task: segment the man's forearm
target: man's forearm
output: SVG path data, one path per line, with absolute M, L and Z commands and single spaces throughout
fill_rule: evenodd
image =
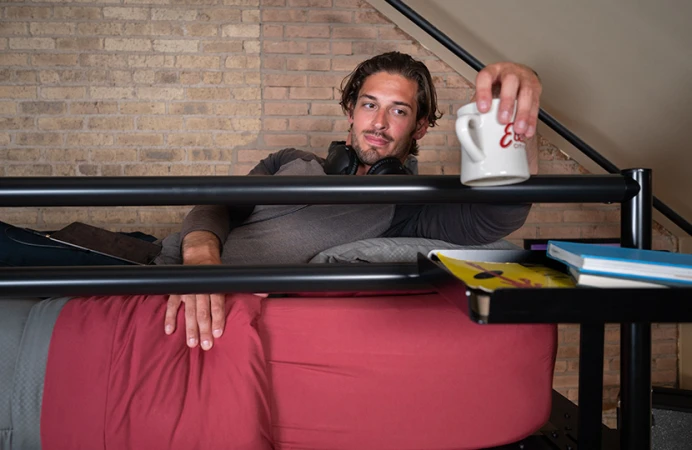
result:
M 199 264 L 220 261 L 221 249 L 221 243 L 217 237 L 212 233 L 207 231 L 192 231 L 183 238 L 182 245 L 182 249 L 183 262 L 186 264 Z
M 442 240 L 460 245 L 479 245 L 493 242 L 506 236 L 521 227 L 525 221 L 531 208 L 530 204 L 506 205 L 482 204 L 434 204 L 425 206 L 411 205 L 397 205 L 391 229 L 384 233 L 382 237 L 419 237 Z
M 230 230 L 230 214 L 227 206 L 223 205 L 201 205 L 193 208 L 185 218 L 182 225 L 181 232 L 181 236 L 183 239 L 190 233 L 196 231 L 207 231 L 214 234 L 220 242 L 224 242 L 227 235 Z

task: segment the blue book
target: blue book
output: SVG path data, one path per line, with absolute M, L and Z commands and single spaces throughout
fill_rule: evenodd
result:
M 590 244 L 559 241 L 548 241 L 547 256 L 566 264 L 582 273 L 664 282 L 674 282 L 678 284 L 692 285 L 692 255 L 650 250 L 643 250 Z

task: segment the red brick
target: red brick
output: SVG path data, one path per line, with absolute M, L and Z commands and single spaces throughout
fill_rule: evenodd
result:
M 256 163 L 265 158 L 270 154 L 274 152 L 274 150 L 238 150 L 237 157 L 238 155 L 238 162 L 251 162 Z
M 678 364 L 677 357 L 670 357 L 666 358 L 654 358 L 653 370 L 677 370 Z
M 343 79 L 348 74 L 326 75 L 319 74 L 321 75 L 310 75 L 308 81 L 308 85 L 312 87 L 325 87 L 340 88 L 342 84 Z
M 287 70 L 294 71 L 326 71 L 330 70 L 331 60 L 327 58 L 286 58 L 286 66 Z
M 538 236 L 541 238 L 555 239 L 556 238 L 577 238 L 581 236 L 581 230 L 579 227 L 567 226 L 538 226 Z
M 581 237 L 589 239 L 594 238 L 618 238 L 620 235 L 620 225 L 582 225 Z
M 547 211 L 538 209 L 534 207 L 530 212 L 527 219 L 527 223 L 533 223 L 537 224 L 548 223 L 559 223 L 563 221 L 563 216 L 564 212 L 555 210 L 549 210 Z
M 280 87 L 303 87 L 307 85 L 307 75 L 279 74 L 266 74 L 264 77 L 264 82 L 265 86 Z
M 308 52 L 311 54 L 318 54 L 325 55 L 330 53 L 330 42 L 326 41 L 313 41 L 309 43 L 309 47 Z
M 283 38 L 283 25 L 269 24 L 262 24 L 262 34 L 264 38 Z
M 297 131 L 313 131 L 326 132 L 331 131 L 333 127 L 333 123 L 331 119 L 302 118 L 295 119 L 289 119 L 289 129 Z
M 341 106 L 332 102 L 328 103 L 319 103 L 313 102 L 310 108 L 310 114 L 313 116 L 343 116 L 343 112 Z
M 575 345 L 558 345 L 557 358 L 577 358 L 579 355 L 579 347 Z
M 666 385 L 673 386 L 677 381 L 677 370 L 656 370 L 652 372 L 652 384 L 657 385 Z
M 333 90 L 330 88 L 300 88 L 294 87 L 290 89 L 289 94 L 289 98 L 294 99 L 333 99 Z
M 349 11 L 339 11 L 329 10 L 325 11 L 315 10 L 308 10 L 308 22 L 333 24 L 336 23 L 351 23 L 353 20 L 353 12 Z
M 273 103 L 267 102 L 264 106 L 264 111 L 265 115 L 277 115 L 296 116 L 307 115 L 308 111 L 308 103 Z
M 307 12 L 303 10 L 287 10 L 284 9 L 280 10 L 262 10 L 262 22 L 305 22 L 307 19 Z
M 332 39 L 377 39 L 377 30 L 375 27 L 367 26 L 333 26 L 332 35 Z
M 328 8 L 332 7 L 332 0 L 288 0 L 288 5 L 286 5 L 290 7 L 307 8 Z
M 307 42 L 281 41 L 266 41 L 266 40 L 262 43 L 264 52 L 271 53 L 280 53 L 293 54 L 306 53 L 307 49 Z
M 263 131 L 284 131 L 288 129 L 288 119 L 268 118 L 263 119 Z
M 553 378 L 553 387 L 578 387 L 578 376 L 566 376 L 558 375 Z
M 284 36 L 287 38 L 328 38 L 330 34 L 330 30 L 329 26 L 304 25 L 298 26 L 286 25 L 284 31 Z
M 278 134 L 274 135 L 270 134 L 267 134 L 263 137 L 265 145 L 269 146 L 286 148 L 284 147 L 298 147 L 307 145 L 307 136 L 303 135 L 295 134 Z
M 564 222 L 602 222 L 605 220 L 606 214 L 604 211 L 594 210 L 569 210 L 564 212 Z
M 376 24 L 390 24 L 391 22 L 385 17 L 377 11 L 357 11 L 355 14 L 355 23 Z

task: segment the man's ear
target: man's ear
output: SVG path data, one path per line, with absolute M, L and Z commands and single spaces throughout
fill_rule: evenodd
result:
M 349 124 L 351 124 L 352 125 L 354 121 L 353 116 L 353 109 L 349 109 L 346 114 L 348 119 Z
M 416 128 L 413 134 L 413 139 L 418 140 L 422 139 L 425 135 L 427 132 L 428 127 L 429 123 L 428 123 L 427 119 L 422 119 L 417 122 Z

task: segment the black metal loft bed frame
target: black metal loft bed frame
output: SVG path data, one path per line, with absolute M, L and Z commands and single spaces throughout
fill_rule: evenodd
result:
M 523 183 L 511 186 L 470 188 L 461 185 L 458 176 L 367 177 L 332 176 L 328 177 L 89 177 L 0 178 L 0 206 L 77 206 L 219 204 L 304 204 L 391 203 L 621 203 L 621 241 L 623 246 L 646 249 L 651 247 L 652 206 L 651 170 L 631 168 L 620 175 L 590 175 L 534 176 Z M 651 345 L 650 322 L 692 321 L 692 312 L 681 300 L 691 292 L 685 288 L 663 290 L 603 289 L 585 288 L 555 291 L 547 289 L 501 290 L 494 293 L 486 323 L 581 323 L 579 395 L 578 426 L 578 448 L 601 449 L 602 382 L 604 326 L 605 322 L 621 322 L 624 337 L 621 349 L 621 449 L 650 449 L 651 381 Z M 417 263 L 390 264 L 278 265 L 235 267 L 182 266 L 90 267 L 48 267 L 8 268 L 0 271 L 0 297 L 103 295 L 185 292 L 268 292 L 350 290 L 371 291 L 436 287 L 445 295 L 445 272 L 430 267 L 425 257 Z M 563 435 L 553 430 L 557 440 Z
M 0 178 L 0 206 L 134 206 L 155 205 L 238 204 L 459 203 L 621 203 L 621 245 L 625 247 L 651 249 L 653 206 L 690 235 L 692 225 L 652 195 L 651 172 L 645 169 L 620 170 L 542 109 L 538 118 L 612 175 L 535 176 L 520 185 L 486 188 L 468 188 L 461 185 L 457 176 L 377 177 L 194 177 Z M 651 322 L 692 322 L 692 310 L 683 303 L 692 290 L 683 287 L 664 290 L 582 288 L 556 291 L 549 289 L 500 290 L 490 297 L 490 312 L 482 321 L 490 323 L 580 323 L 579 408 L 555 392 L 552 417 L 540 440 L 537 436 L 502 449 L 598 449 L 649 450 L 651 446 Z M 74 267 L 12 268 L 0 270 L 0 297 L 69 295 L 88 295 L 203 292 L 270 292 L 344 290 L 404 290 L 435 287 L 445 296 L 456 281 L 424 257 L 416 264 L 383 264 L 285 265 L 241 267 Z M 621 421 L 618 441 L 603 433 L 602 410 L 604 323 L 621 323 Z M 400 0 L 385 1 L 477 71 L 484 65 Z M 452 294 L 451 300 L 467 308 Z

